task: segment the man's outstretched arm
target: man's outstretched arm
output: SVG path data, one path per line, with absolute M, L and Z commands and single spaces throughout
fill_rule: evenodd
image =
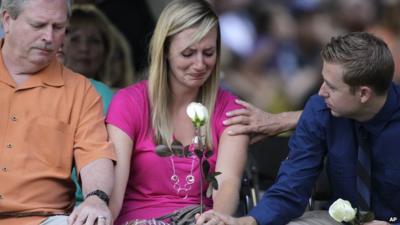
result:
M 266 137 L 276 135 L 295 128 L 302 112 L 303 111 L 284 112 L 276 114 L 269 113 L 262 110 L 244 101 L 240 100 L 236 100 L 236 103 L 244 107 L 243 108 L 231 111 L 227 113 L 228 119 L 224 121 L 224 125 L 228 126 L 237 124 L 238 126 L 228 128 L 228 134 L 233 135 L 243 134 L 247 134 L 251 135 L 251 144 L 261 140 Z

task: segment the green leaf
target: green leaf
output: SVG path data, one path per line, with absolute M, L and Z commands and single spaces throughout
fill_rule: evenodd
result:
M 167 147 L 169 146 L 163 145 L 158 145 L 156 148 L 156 154 L 161 157 L 167 157 L 173 155 L 172 151 Z
M 188 158 L 192 156 L 193 154 L 189 149 L 189 145 L 185 146 L 183 149 L 184 157 Z
M 183 152 L 183 148 L 184 148 L 182 144 L 179 141 L 175 140 L 174 141 L 171 145 L 171 147 L 172 151 L 175 156 L 182 157 L 184 156 Z
M 209 171 L 210 169 L 210 165 L 208 161 L 206 160 L 204 160 L 202 164 L 203 169 L 203 173 L 206 179 L 207 178 L 208 178 Z
M 175 156 L 179 157 L 183 157 L 184 156 L 183 152 L 183 148 L 181 147 L 173 147 L 172 150 Z
M 215 190 L 218 190 L 219 186 L 217 181 L 214 177 L 213 180 L 211 182 L 212 185 Z
M 212 182 L 213 179 L 215 179 L 215 177 L 223 173 L 219 172 L 212 172 L 211 174 L 210 172 L 206 178 L 207 183 L 208 182 Z
M 207 150 L 205 155 L 207 159 L 211 157 L 213 155 L 213 151 L 212 150 L 208 150 L 208 152 Z
M 178 140 L 173 140 L 172 145 L 171 143 L 172 146 L 176 145 L 179 146 L 183 146 L 183 144 Z
M 199 149 L 195 149 L 194 151 L 195 153 L 198 157 L 199 158 L 201 159 L 203 156 L 203 151 L 202 151 Z
M 210 177 L 211 176 L 215 177 L 221 174 L 223 173 L 221 172 L 216 172 L 218 171 L 211 173 Z

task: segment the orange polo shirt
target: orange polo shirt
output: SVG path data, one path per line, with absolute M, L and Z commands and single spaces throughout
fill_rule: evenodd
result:
M 91 162 L 100 158 L 107 158 L 115 160 L 114 150 L 108 139 L 102 111 L 102 102 L 100 97 L 87 79 L 62 66 L 54 59 L 48 67 L 33 75 L 18 87 L 6 69 L 1 54 L 0 55 L 0 225 L 28 224 L 37 225 L 46 217 L 3 218 L 1 213 L 8 212 L 41 212 L 64 213 L 74 205 L 74 187 L 71 177 L 71 171 L 74 162 L 79 171 Z

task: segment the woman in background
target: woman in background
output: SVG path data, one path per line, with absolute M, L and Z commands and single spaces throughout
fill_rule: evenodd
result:
M 123 36 L 105 15 L 97 8 L 93 5 L 89 4 L 79 4 L 73 6 L 71 15 L 67 29 L 63 50 L 65 57 L 64 63 L 67 67 L 92 79 L 103 83 L 112 88 L 120 88 L 125 87 L 133 83 L 134 79 L 133 67 L 130 61 L 131 57 L 129 45 Z M 121 63 L 114 62 L 117 54 Z M 122 68 L 116 69 L 115 66 L 119 66 Z M 96 86 L 98 82 L 94 82 Z

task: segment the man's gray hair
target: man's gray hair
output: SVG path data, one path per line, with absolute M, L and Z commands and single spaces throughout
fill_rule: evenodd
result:
M 22 11 L 23 9 L 24 4 L 28 1 L 32 1 L 30 0 L 0 0 L 1 8 L 0 6 L 0 11 L 1 15 L 6 11 L 11 15 L 9 16 L 13 19 L 16 19 Z M 68 16 L 70 16 L 71 12 L 71 0 L 65 0 L 67 5 L 68 12 Z M 2 22 L 2 17 L 0 17 L 0 21 Z

